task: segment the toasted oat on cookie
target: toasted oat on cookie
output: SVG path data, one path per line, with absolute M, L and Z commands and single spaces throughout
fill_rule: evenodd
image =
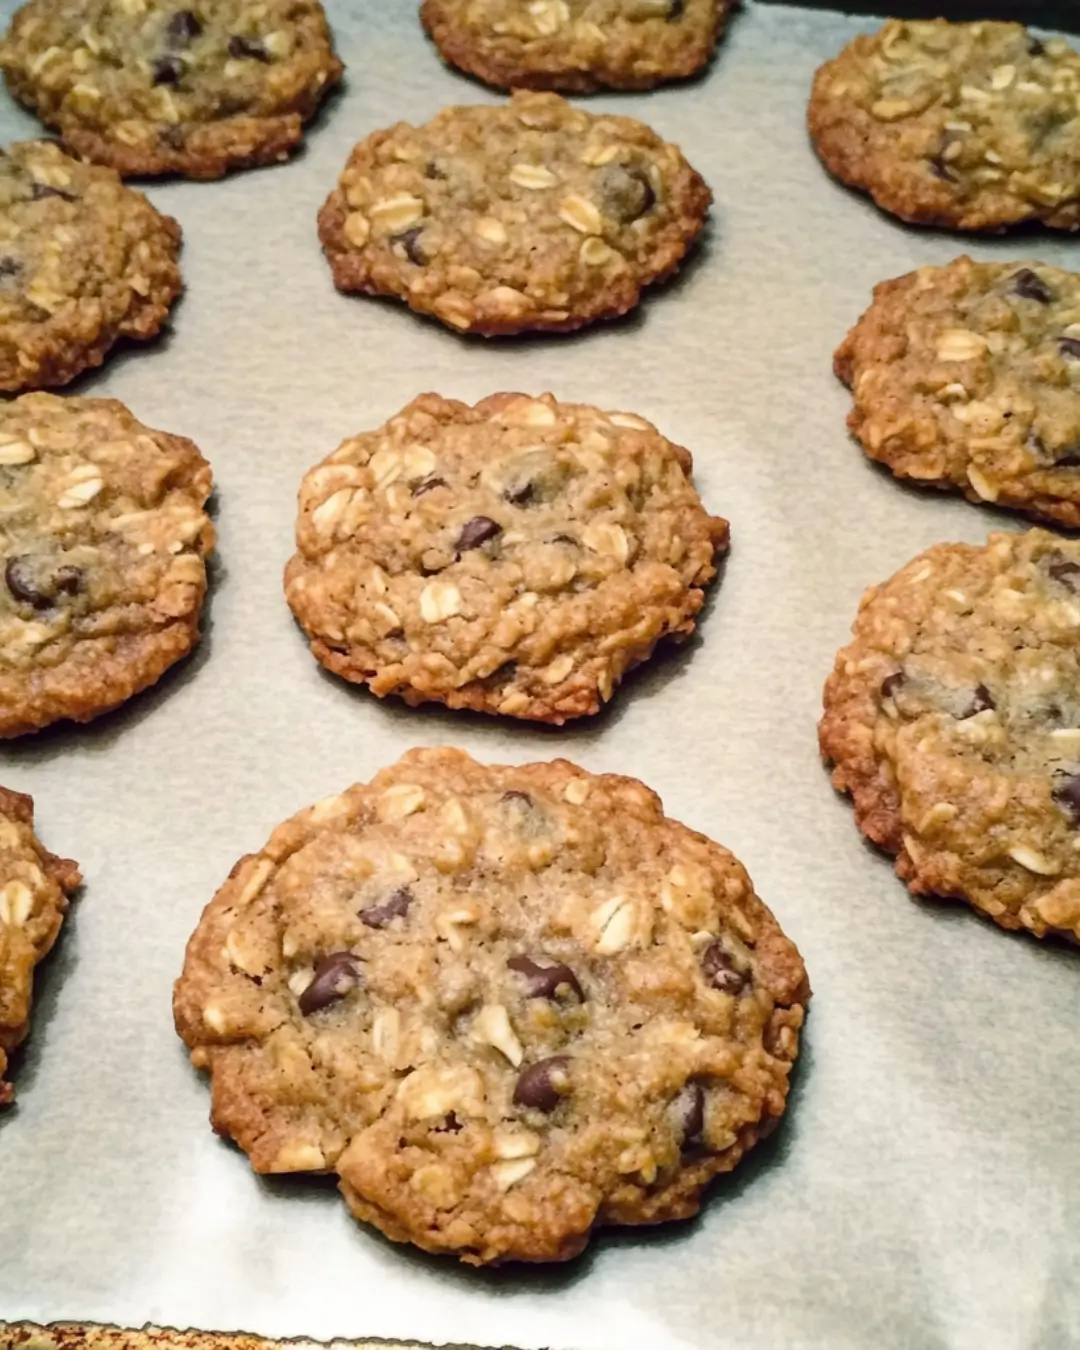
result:
M 977 263 L 966 255 L 943 267 L 927 267 L 875 287 L 873 303 L 835 354 L 835 373 L 853 389 L 854 408 L 847 422 L 870 458 L 883 462 L 899 477 L 963 491 L 970 500 L 1005 506 L 1080 529 L 1080 276 L 1035 262 Z
M 876 35 L 858 37 L 816 73 L 809 110 L 809 131 L 825 167 L 845 184 L 869 192 L 879 207 L 909 222 L 996 232 L 1028 220 L 1070 230 L 1080 227 L 1080 55 L 1060 38 L 1040 40 L 1017 23 L 952 23 L 939 19 L 926 21 L 889 21 Z
M 178 259 L 182 234 L 176 221 L 156 211 L 143 194 L 126 187 L 112 170 L 84 164 L 67 156 L 55 144 L 39 141 L 12 145 L 0 152 L 0 391 L 9 392 L 64 384 L 87 368 L 98 366 L 119 338 L 149 339 L 159 332 L 182 285 Z
M 14 1100 L 14 1089 L 5 1079 L 9 1054 L 25 1040 L 29 1030 L 35 966 L 49 953 L 57 937 L 72 893 L 82 880 L 76 863 L 49 854 L 33 833 L 33 798 L 0 787 L 0 1106 Z
M 568 1259 L 584 1249 L 594 1225 L 654 1223 L 692 1215 L 710 1178 L 731 1168 L 782 1116 L 809 990 L 801 959 L 730 852 L 664 816 L 658 797 L 632 778 L 591 775 L 563 760 L 514 768 L 479 764 L 457 750 L 413 750 L 372 781 L 320 802 L 278 828 L 260 853 L 243 858 L 203 913 L 173 996 L 176 1025 L 196 1065 L 211 1075 L 213 1126 L 245 1149 L 256 1172 L 336 1172 L 352 1213 L 394 1239 L 477 1264 Z
M 205 557 L 213 547 L 214 530 L 204 508 L 212 486 L 211 469 L 191 441 L 144 426 L 119 401 L 30 394 L 0 406 L 0 675 L 0 738 L 30 733 L 59 720 L 89 721 L 150 685 L 195 646 L 206 585 Z
M 661 639 L 690 636 L 718 555 L 728 547 L 728 522 L 707 514 L 692 483 L 690 455 L 637 416 L 515 394 L 494 395 L 473 407 L 431 394 L 418 398 L 380 429 L 350 439 L 305 477 L 300 494 L 296 554 L 286 569 L 286 596 L 323 666 L 377 694 L 556 723 L 600 710 L 628 669 L 647 659 Z
M 965 900 L 1005 928 L 1080 938 L 1080 544 L 1034 529 L 1026 534 L 993 534 L 984 547 L 945 543 L 931 548 L 863 597 L 852 642 L 839 653 L 825 690 L 820 742 L 838 790 L 852 794 L 858 827 L 867 838 L 897 857 L 896 869 L 915 894 Z
M 492 335 L 534 330 L 568 330 L 625 313 L 638 304 L 643 288 L 675 271 L 704 226 L 712 197 L 707 185 L 676 149 L 634 118 L 584 113 L 554 94 L 518 93 L 504 106 L 448 107 L 422 128 L 403 123 L 373 134 L 355 147 L 336 187 L 319 213 L 319 233 L 338 289 L 394 296 L 457 330 Z
M 422 22 L 446 61 L 496 87 L 546 89 L 587 92 L 607 87 L 619 89 L 647 89 L 663 82 L 691 77 L 711 59 L 730 8 L 730 0 L 478 0 L 423 0 L 420 10 Z
M 61 134 L 78 155 L 128 175 L 180 174 L 199 179 L 216 178 L 232 170 L 284 160 L 302 140 L 304 125 L 342 74 L 321 3 L 309 0 L 199 0 L 188 5 L 171 0 L 29 0 L 15 15 L 0 48 L 0 64 L 11 93 Z

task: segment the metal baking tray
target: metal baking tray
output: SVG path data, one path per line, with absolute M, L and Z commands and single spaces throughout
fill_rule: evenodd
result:
M 398 119 L 424 121 L 445 104 L 498 98 L 442 66 L 420 31 L 412 0 L 327 0 L 348 79 L 294 163 L 213 183 L 149 183 L 150 197 L 184 224 L 187 292 L 165 341 L 117 356 L 76 390 L 122 398 L 142 420 L 193 437 L 215 467 L 220 546 L 203 645 L 184 667 L 115 716 L 0 747 L 0 782 L 35 796 L 44 842 L 81 863 L 87 884 L 46 970 L 14 1109 L 0 1117 L 0 1318 L 244 1330 L 272 1337 L 365 1338 L 559 1350 L 1066 1350 L 1080 1343 L 1080 1205 L 1076 952 L 1003 933 L 961 908 L 912 902 L 886 860 L 864 847 L 818 761 L 815 728 L 823 682 L 864 589 L 934 542 L 1023 527 L 1014 516 L 905 488 L 866 462 L 843 428 L 849 398 L 830 373 L 831 354 L 880 279 L 969 250 L 982 259 L 1036 256 L 1063 267 L 1079 256 L 1075 240 L 1034 232 L 988 241 L 904 228 L 825 176 L 805 139 L 805 104 L 814 68 L 876 20 L 768 3 L 741 12 L 705 78 L 645 95 L 595 97 L 589 107 L 637 114 L 680 145 L 717 194 L 712 230 L 693 262 L 627 320 L 569 336 L 467 341 L 395 304 L 336 294 L 316 240 L 315 214 L 357 138 Z M 170 989 L 200 911 L 236 860 L 292 813 L 424 744 L 457 744 L 483 760 L 520 762 L 559 756 L 649 782 L 673 816 L 733 848 L 804 955 L 816 990 L 788 1116 L 778 1134 L 713 1189 L 700 1219 L 679 1225 L 599 1236 L 582 1258 L 560 1268 L 480 1272 L 394 1246 L 350 1219 L 330 1182 L 253 1176 L 243 1156 L 210 1133 L 207 1083 L 191 1069 L 171 1026 Z M 425 389 L 473 401 L 498 390 L 542 391 L 644 415 L 692 452 L 706 505 L 732 520 L 733 551 L 695 640 L 631 677 L 605 716 L 560 731 L 384 702 L 320 673 L 285 608 L 281 586 L 301 474 L 354 431 L 376 426 Z M 36 134 L 35 122 L 3 100 L 0 129 L 5 140 Z

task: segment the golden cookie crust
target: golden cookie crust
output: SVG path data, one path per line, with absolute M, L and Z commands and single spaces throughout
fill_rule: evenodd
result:
M 49 853 L 36 838 L 33 828 L 34 803 L 31 797 L 0 787 L 0 1107 L 14 1101 L 14 1088 L 4 1079 L 10 1053 L 24 1041 L 29 1031 L 35 966 L 50 952 L 59 933 L 70 896 L 82 881 L 77 864 Z
M 458 750 L 413 750 L 374 779 L 302 812 L 276 830 L 260 853 L 243 858 L 201 917 L 174 993 L 175 1022 L 196 1066 L 211 1073 L 213 1127 L 238 1142 L 257 1172 L 336 1172 L 353 1214 L 391 1237 L 474 1264 L 568 1259 L 584 1249 L 593 1225 L 655 1223 L 694 1214 L 708 1179 L 731 1168 L 782 1114 L 809 990 L 802 961 L 730 852 L 665 817 L 657 796 L 632 779 L 590 775 L 565 761 L 514 767 L 480 765 Z
M 30 394 L 0 406 L 0 497 L 7 508 L 0 517 L 0 738 L 23 735 L 65 718 L 85 723 L 152 684 L 196 645 L 207 582 L 205 560 L 214 543 L 214 529 L 204 509 L 212 487 L 211 469 L 192 441 L 145 427 L 118 401 Z
M 75 154 L 128 175 L 177 174 L 211 180 L 231 171 L 281 161 L 302 141 L 303 127 L 342 74 L 322 6 L 317 0 L 194 0 L 188 5 L 168 0 L 29 0 L 15 15 L 0 48 L 0 65 L 12 94 L 62 135 Z
M 590 92 L 605 88 L 644 90 L 668 81 L 689 78 L 704 68 L 712 58 L 731 5 L 725 0 L 539 0 L 424 0 L 420 11 L 422 23 L 443 56 L 451 64 L 495 87 Z
M 564 331 L 623 314 L 637 305 L 643 288 L 674 272 L 703 228 L 711 201 L 711 191 L 678 150 L 635 119 L 584 113 L 555 94 L 517 92 L 504 106 L 448 107 L 421 128 L 402 123 L 369 136 L 355 147 L 336 187 L 319 213 L 319 234 L 339 290 L 394 296 L 458 331 L 494 335 L 534 330 Z
M 838 790 L 852 795 L 858 827 L 867 838 L 896 857 L 896 869 L 914 894 L 965 900 L 1005 928 L 1080 940 L 1080 544 L 1039 529 L 1025 533 L 991 535 L 985 547 L 943 543 L 923 553 L 886 582 L 865 592 L 853 630 L 854 640 L 840 652 L 825 688 L 820 744 Z
M 809 133 L 826 168 L 844 184 L 869 192 L 879 207 L 909 222 L 968 230 L 999 231 L 1030 220 L 1070 231 L 1080 227 L 1080 55 L 1061 39 L 1038 40 L 1019 24 L 985 22 L 965 24 L 940 20 L 890 21 L 875 35 L 858 37 L 816 74 L 809 109 Z
M 854 406 L 847 423 L 869 457 L 885 464 L 900 478 L 962 491 L 969 500 L 1009 507 L 1073 528 L 1080 528 L 1080 276 L 1036 262 L 977 263 L 965 255 L 943 267 L 927 267 L 875 287 L 873 302 L 835 354 L 835 373 L 853 390 Z
M 305 477 L 300 494 L 296 554 L 286 569 L 286 596 L 322 665 L 376 694 L 555 723 L 599 711 L 628 670 L 648 658 L 662 638 L 684 639 L 691 634 L 719 553 L 728 547 L 728 522 L 708 516 L 692 484 L 690 456 L 637 416 L 517 394 L 496 394 L 473 407 L 429 393 L 415 400 L 379 430 L 350 439 Z

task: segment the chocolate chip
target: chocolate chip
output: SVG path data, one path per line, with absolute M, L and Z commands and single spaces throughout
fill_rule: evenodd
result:
M 980 683 L 975 689 L 971 701 L 966 709 L 961 715 L 961 720 L 974 716 L 983 711 L 995 709 L 996 705 L 991 693 L 985 685 Z
M 178 57 L 171 55 L 166 55 L 156 60 L 152 65 L 154 85 L 165 85 L 177 83 L 182 77 L 184 73 L 184 65 Z
M 312 980 L 299 997 L 300 1012 L 306 1016 L 323 1009 L 344 997 L 361 983 L 362 979 L 360 960 L 353 952 L 345 950 L 332 953 L 323 958 L 316 966 Z
M 935 177 L 944 182 L 955 183 L 959 181 L 958 177 L 953 173 L 941 156 L 931 156 L 927 161 L 931 172 Z
M 1055 802 L 1066 816 L 1073 827 L 1080 827 L 1080 775 L 1068 775 L 1055 784 L 1052 790 L 1052 795 Z
M 203 25 L 197 16 L 190 10 L 179 10 L 171 16 L 164 30 L 167 44 L 174 49 L 180 49 L 189 45 L 203 30 Z
M 714 988 L 729 994 L 738 994 L 746 985 L 749 977 L 736 970 L 732 959 L 719 942 L 713 942 L 705 950 L 701 959 L 702 968 L 707 980 Z
M 495 538 L 502 533 L 502 527 L 496 522 L 485 516 L 476 516 L 467 521 L 461 531 L 455 546 L 457 552 L 460 553 L 472 550 Z
M 1067 447 L 1064 453 L 1060 454 L 1054 459 L 1053 464 L 1054 468 L 1063 468 L 1080 467 L 1080 446 L 1075 446 L 1071 447 Z
M 75 195 L 47 184 L 40 183 L 35 181 L 31 185 L 30 191 L 32 200 L 39 200 L 52 197 L 57 197 L 69 202 L 77 200 Z
M 665 17 L 668 22 L 675 21 L 682 18 L 685 12 L 685 0 L 671 0 L 670 6 L 668 12 Z
M 1032 56 L 1040 56 L 1045 54 L 1046 49 L 1044 43 L 1036 38 L 1030 38 L 1028 44 L 1028 54 Z
M 680 1146 L 684 1150 L 700 1142 L 705 1125 L 705 1093 L 702 1084 L 695 1080 L 688 1080 L 680 1091 L 672 1101 L 670 1115 Z
M 521 484 L 508 486 L 504 491 L 503 495 L 506 500 L 516 505 L 524 505 L 529 503 L 534 493 L 534 485 L 527 481 Z
M 371 928 L 380 929 L 387 927 L 394 918 L 405 918 L 414 899 L 411 889 L 403 886 L 394 891 L 387 900 L 364 909 L 359 916 L 362 923 Z
M 1033 270 L 1026 268 L 1017 272 L 1011 279 L 1013 292 L 1020 297 L 1032 300 L 1042 304 L 1049 304 L 1055 299 L 1054 294 L 1042 279 Z
M 597 186 L 602 212 L 623 224 L 628 224 L 646 215 L 656 203 L 656 195 L 647 173 L 640 168 L 613 163 L 602 168 L 597 176 Z
M 426 266 L 429 260 L 420 244 L 423 231 L 422 227 L 415 227 L 392 237 L 392 244 L 401 245 L 409 261 L 418 266 Z
M 23 269 L 22 264 L 16 259 L 10 256 L 0 256 L 0 277 L 10 277 L 19 274 Z
M 240 35 L 232 35 L 228 43 L 228 54 L 235 59 L 253 59 L 268 64 L 271 58 L 269 53 L 261 41 Z
M 533 806 L 533 799 L 529 794 L 519 790 L 508 790 L 502 794 L 501 801 L 506 802 L 519 802 L 529 807 Z
M 571 1090 L 568 1068 L 569 1061 L 567 1056 L 555 1056 L 539 1061 L 525 1068 L 518 1077 L 513 1096 L 514 1105 L 537 1109 L 548 1114 L 557 1107 L 562 1097 Z
M 570 967 L 562 963 L 541 965 L 524 955 L 510 957 L 506 965 L 513 971 L 523 976 L 527 995 L 531 998 L 544 998 L 557 1002 L 560 988 L 566 990 L 580 1002 L 585 1002 L 585 996 L 579 982 Z
M 1080 590 L 1080 583 L 1076 580 L 1080 572 L 1080 565 L 1061 556 L 1060 560 L 1051 561 L 1048 566 L 1048 572 L 1051 577 L 1069 590 L 1075 593 Z
M 70 564 L 52 570 L 41 560 L 29 554 L 10 558 L 5 567 L 5 582 L 10 593 L 15 599 L 31 605 L 36 609 L 43 610 L 53 606 L 60 594 L 75 595 L 82 589 L 84 578 L 83 570 Z
M 1063 356 L 1076 359 L 1080 359 L 1080 339 L 1071 337 L 1058 337 L 1057 342 Z
M 411 488 L 411 495 L 415 498 L 423 495 L 427 492 L 441 486 L 446 486 L 446 480 L 435 475 L 429 475 L 418 482 Z
M 891 674 L 884 679 L 880 687 L 880 694 L 883 699 L 894 698 L 898 690 L 905 682 L 905 676 L 902 671 L 898 671 Z

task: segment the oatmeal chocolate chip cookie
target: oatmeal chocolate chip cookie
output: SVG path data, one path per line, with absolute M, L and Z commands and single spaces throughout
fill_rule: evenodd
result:
M 993 534 L 985 547 L 941 544 L 922 554 L 887 582 L 866 592 L 854 628 L 854 641 L 840 652 L 826 689 L 819 737 L 837 788 L 852 795 L 859 829 L 874 843 L 897 856 L 897 871 L 914 893 L 966 900 L 1007 928 L 1080 939 L 1080 544 L 1037 529 L 1024 534 Z
M 846 184 L 869 192 L 878 206 L 910 222 L 976 230 L 999 230 L 1028 220 L 1067 230 L 1080 227 L 1080 55 L 1060 39 L 1038 40 L 1019 24 L 890 21 L 874 36 L 860 36 L 816 74 L 809 110 L 809 130 L 825 168 Z
M 692 1215 L 709 1178 L 730 1169 L 782 1114 L 809 990 L 802 961 L 730 852 L 664 816 L 656 794 L 629 778 L 590 775 L 565 761 L 512 768 L 480 765 L 458 750 L 414 750 L 371 782 L 316 804 L 277 829 L 259 854 L 242 859 L 201 917 L 174 994 L 175 1021 L 196 1066 L 211 1072 L 213 1125 L 245 1149 L 256 1172 L 336 1172 L 352 1212 L 393 1238 L 475 1263 L 562 1260 L 581 1252 L 594 1225 L 652 1223 Z
M 149 339 L 160 330 L 182 286 L 178 260 L 182 232 L 175 219 L 159 214 L 142 194 L 124 186 L 114 171 L 74 161 L 51 142 L 28 142 L 0 151 L 0 390 L 7 392 L 64 384 L 85 369 L 99 365 L 118 338 Z
M 30 0 L 16 14 L 0 49 L 0 64 L 12 93 L 65 138 L 78 155 L 130 175 L 175 173 L 201 179 L 216 178 L 229 171 L 283 160 L 302 140 L 303 126 L 341 74 L 322 6 L 315 0 L 195 0 L 187 7 L 171 0 Z
M 0 738 L 22 735 L 64 718 L 87 722 L 150 685 L 195 645 L 206 586 L 205 558 L 214 544 L 214 530 L 203 508 L 212 487 L 211 469 L 191 441 L 145 427 L 118 401 L 30 394 L 0 406 Z
M 0 787 L 0 1106 L 13 1101 L 13 1086 L 4 1080 L 9 1053 L 24 1041 L 29 1029 L 35 966 L 47 955 L 57 938 L 70 896 L 82 880 L 76 863 L 49 854 L 33 833 L 33 800 L 28 796 Z
M 963 256 L 944 267 L 928 267 L 875 287 L 873 303 L 836 353 L 835 373 L 853 389 L 855 405 L 848 424 L 870 457 L 887 464 L 898 477 L 962 490 L 969 499 L 1018 509 L 1080 529 L 1080 276 L 1036 263 L 977 263 Z
M 403 123 L 373 134 L 355 147 L 338 184 L 319 214 L 319 233 L 339 289 L 395 296 L 457 330 L 492 335 L 534 330 L 567 330 L 627 312 L 639 302 L 642 288 L 674 272 L 704 225 L 712 197 L 707 185 L 676 149 L 633 118 L 585 114 L 554 94 L 516 93 L 507 105 L 447 108 L 422 128 Z
M 648 89 L 662 82 L 690 77 L 704 67 L 712 57 L 731 3 L 721 0 L 423 0 L 421 20 L 447 62 L 494 86 L 587 92 L 603 88 Z
M 629 668 L 646 659 L 663 637 L 685 638 L 693 631 L 718 552 L 727 548 L 728 522 L 707 515 L 692 484 L 690 455 L 638 417 L 516 394 L 499 394 L 472 407 L 434 395 L 421 396 L 378 431 L 351 438 L 306 477 L 301 488 L 296 553 L 286 570 L 286 596 L 323 666 L 382 695 L 397 694 L 413 705 L 426 701 L 556 723 L 599 710 Z

